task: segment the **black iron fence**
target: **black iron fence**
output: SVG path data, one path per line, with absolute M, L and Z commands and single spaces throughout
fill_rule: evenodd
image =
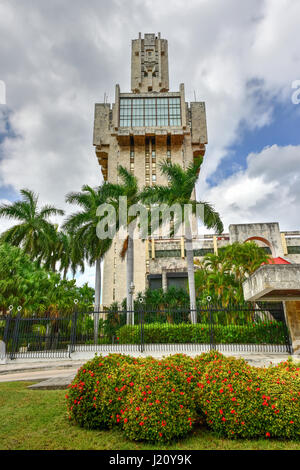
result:
M 233 306 L 223 307 L 210 305 L 195 308 L 197 323 L 191 321 L 195 317 L 189 307 L 171 308 L 162 307 L 150 308 L 142 304 L 134 312 L 117 309 L 93 312 L 75 312 L 70 316 L 58 315 L 54 317 L 23 317 L 20 312 L 0 317 L 0 338 L 5 344 L 6 356 L 11 358 L 50 357 L 68 357 L 77 352 L 88 351 L 111 352 L 135 352 L 172 351 L 176 352 L 193 351 L 200 352 L 215 349 L 222 351 L 233 351 L 292 352 L 290 338 L 283 311 L 282 304 Z

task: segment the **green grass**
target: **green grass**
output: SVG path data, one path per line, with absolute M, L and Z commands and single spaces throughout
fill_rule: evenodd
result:
M 27 388 L 32 382 L 11 382 L 0 384 L 0 450 L 300 450 L 300 443 L 294 441 L 274 440 L 231 440 L 219 438 L 205 428 L 198 428 L 186 439 L 166 445 L 155 445 L 130 441 L 125 438 L 121 430 L 86 430 L 70 424 L 66 414 L 65 397 L 66 392 L 62 390 L 31 390 Z

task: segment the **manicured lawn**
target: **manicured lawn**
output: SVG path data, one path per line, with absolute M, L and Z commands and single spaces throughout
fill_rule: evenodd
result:
M 32 383 L 18 382 L 0 383 L 0 450 L 113 450 L 300 450 L 300 442 L 276 440 L 230 440 L 218 438 L 211 432 L 203 428 L 198 428 L 186 439 L 166 445 L 153 445 L 133 442 L 125 439 L 121 431 L 117 430 L 109 431 L 94 431 L 85 430 L 70 424 L 67 417 L 66 411 L 64 390 L 30 390 L 26 387 Z

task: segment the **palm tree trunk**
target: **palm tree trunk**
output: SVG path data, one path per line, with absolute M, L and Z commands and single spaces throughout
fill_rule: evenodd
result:
M 196 299 L 195 285 L 194 268 L 194 258 L 192 240 L 192 235 L 190 227 L 188 223 L 185 230 L 186 246 L 187 269 L 188 275 L 189 292 L 190 300 L 190 306 L 191 322 L 195 324 L 197 322 Z
M 94 341 L 96 345 L 98 341 L 99 319 L 100 304 L 101 288 L 101 260 L 99 257 L 96 261 L 96 266 L 95 287 L 95 299 L 94 320 Z
M 127 310 L 127 316 L 126 320 L 127 324 L 133 323 L 132 319 L 133 313 L 133 300 L 132 287 L 134 279 L 134 245 L 133 234 L 134 230 L 132 222 L 128 228 L 128 237 L 127 260 L 127 300 L 126 304 Z

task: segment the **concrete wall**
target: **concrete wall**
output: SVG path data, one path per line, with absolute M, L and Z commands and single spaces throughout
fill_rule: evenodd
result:
M 300 354 L 300 301 L 286 301 L 285 304 L 285 312 L 287 324 L 291 335 L 292 345 L 294 354 Z
M 250 238 L 255 237 L 259 237 L 264 239 L 268 242 L 264 245 L 266 246 L 270 245 L 273 257 L 282 257 L 284 256 L 279 227 L 279 223 L 256 223 L 252 224 L 238 224 L 230 225 L 229 228 L 230 243 L 239 242 L 243 242 Z

